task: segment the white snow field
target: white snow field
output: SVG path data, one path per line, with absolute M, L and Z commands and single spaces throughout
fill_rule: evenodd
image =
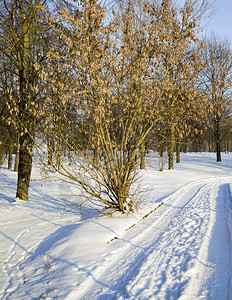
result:
M 142 178 L 141 186 L 152 190 L 138 212 L 127 215 L 116 213 L 100 217 L 85 217 L 72 207 L 71 203 L 76 201 L 74 194 L 68 197 L 69 189 L 66 183 L 54 180 L 43 182 L 38 167 L 33 168 L 32 180 L 30 190 L 30 202 L 14 201 L 16 182 L 16 174 L 2 166 L 0 170 L 0 299 L 66 299 L 71 300 L 98 299 L 102 300 L 119 299 L 179 299 L 183 300 L 206 299 L 223 300 L 232 299 L 232 204 L 231 196 L 232 184 L 232 154 L 222 154 L 222 163 L 215 163 L 216 155 L 212 153 L 191 153 L 182 155 L 181 163 L 175 165 L 175 170 L 159 172 L 155 157 L 149 156 L 146 170 L 141 172 Z

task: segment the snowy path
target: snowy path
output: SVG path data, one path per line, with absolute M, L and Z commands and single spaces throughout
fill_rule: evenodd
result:
M 30 190 L 30 202 L 13 202 L 17 175 L 5 168 L 0 170 L 0 299 L 7 300 L 55 299 L 64 300 L 125 300 L 161 299 L 166 300 L 194 300 L 198 299 L 215 300 L 232 300 L 232 202 L 231 198 L 232 182 L 232 154 L 224 155 L 224 163 L 216 164 L 214 154 L 183 154 L 183 162 L 173 171 L 157 172 L 153 167 L 142 173 L 144 188 L 155 188 L 147 199 L 147 204 L 143 206 L 144 211 L 126 215 L 116 213 L 111 216 L 88 218 L 79 214 L 72 206 L 74 200 L 71 193 L 71 199 L 64 195 L 70 191 L 64 182 L 54 181 L 43 183 L 38 169 L 34 169 L 34 175 Z M 156 208 L 159 207 L 142 220 L 143 215 Z
M 122 239 L 116 240 L 109 244 L 112 248 L 102 266 L 98 267 L 77 289 L 72 291 L 66 299 L 172 299 L 232 299 L 231 286 L 231 235 L 231 200 L 229 184 L 216 183 L 197 184 L 185 190 L 175 198 L 163 205 L 142 222 L 127 232 Z

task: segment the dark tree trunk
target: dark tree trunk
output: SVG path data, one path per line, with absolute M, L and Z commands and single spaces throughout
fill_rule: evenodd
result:
M 28 201 L 28 193 L 30 181 L 32 165 L 32 159 L 34 142 L 35 124 L 35 117 L 30 111 L 27 107 L 30 102 L 30 95 L 28 95 L 27 85 L 26 72 L 24 66 L 23 66 L 19 73 L 20 81 L 20 86 L 19 84 L 20 92 L 20 100 L 19 107 L 21 126 L 19 133 L 20 133 L 19 144 L 19 154 L 18 173 L 17 190 L 16 195 L 16 199 L 20 199 L 23 200 Z
M 9 146 L 8 159 L 8 169 L 11 169 L 12 167 L 12 161 L 13 147 L 12 145 Z
M 220 125 L 220 118 L 218 117 L 215 122 L 215 126 L 214 135 L 215 140 L 216 152 L 217 162 L 221 162 L 221 142 Z
M 53 133 L 51 136 L 47 136 L 47 140 L 48 154 L 48 165 L 52 165 L 53 164 L 53 160 L 54 146 L 54 140 Z
M 220 140 L 217 140 L 216 143 L 216 150 L 217 162 L 221 162 L 221 147 Z
M 30 181 L 32 165 L 32 159 L 34 142 L 35 122 L 35 117 L 30 107 L 30 103 L 33 98 L 33 93 L 29 86 L 34 86 L 34 82 L 35 78 L 32 75 L 28 78 L 29 65 L 30 37 L 29 35 L 30 29 L 28 26 L 28 20 L 22 2 L 19 2 L 19 6 L 21 22 L 22 38 L 19 59 L 19 67 L 18 71 L 19 79 L 19 88 L 20 100 L 18 104 L 19 110 L 20 127 L 19 134 L 20 135 L 19 142 L 19 154 L 18 175 L 16 199 L 19 199 L 28 201 L 28 193 Z
M 174 169 L 174 154 L 175 142 L 174 129 L 174 125 L 171 125 L 170 129 L 169 140 L 168 159 L 169 157 L 169 170 Z
M 18 168 L 18 174 L 17 189 L 16 198 L 23 200 L 28 201 L 28 193 L 30 181 L 32 165 L 32 153 L 33 149 L 32 148 L 33 142 L 30 137 L 29 134 L 24 134 L 20 139 L 19 161 Z
M 201 154 L 203 151 L 203 143 L 201 139 L 199 146 L 199 150 Z
M 230 152 L 230 141 L 228 136 L 226 137 L 225 148 L 225 152 L 228 153 Z
M 162 157 L 163 157 L 164 149 L 164 145 L 162 144 L 161 143 L 158 147 L 159 156 Z
M 3 163 L 3 160 L 5 152 L 5 147 L 4 147 L 2 142 L 0 140 L 0 167 Z
M 19 158 L 19 140 L 17 136 L 17 146 L 15 158 L 14 169 L 15 172 L 18 172 Z
M 186 141 L 183 147 L 183 152 L 186 153 L 188 152 L 187 143 Z
M 178 137 L 178 140 L 176 144 L 176 163 L 180 163 L 180 149 L 181 147 L 180 140 Z

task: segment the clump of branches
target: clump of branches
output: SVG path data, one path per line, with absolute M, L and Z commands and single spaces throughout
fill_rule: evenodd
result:
M 55 22 L 58 33 L 57 44 L 47 53 L 48 63 L 41 75 L 47 90 L 44 103 L 44 113 L 46 117 L 44 133 L 48 135 L 52 146 L 52 153 L 49 157 L 49 162 L 59 173 L 78 185 L 85 199 L 81 204 L 93 203 L 95 207 L 109 207 L 124 212 L 135 208 L 130 193 L 132 187 L 136 179 L 140 150 L 149 133 L 168 116 L 172 116 L 172 125 L 178 119 L 172 115 L 180 112 L 183 116 L 186 105 L 181 96 L 189 90 L 189 96 L 192 91 L 190 83 L 199 69 L 197 53 L 189 54 L 193 43 L 198 43 L 195 30 L 202 15 L 196 14 L 192 1 L 187 1 L 182 9 L 178 9 L 171 1 L 156 2 L 131 1 L 120 3 L 118 9 L 109 11 L 96 0 L 84 0 L 77 4 L 73 14 L 64 9 L 54 18 L 50 19 L 51 24 Z M 66 151 L 69 164 L 61 161 Z M 74 166 L 76 161 L 75 173 L 70 165 Z M 60 147 L 54 146 L 55 140 Z M 171 55 L 174 46 L 175 55 Z M 196 72 L 192 71 L 194 64 Z M 56 131 L 56 137 L 51 135 Z

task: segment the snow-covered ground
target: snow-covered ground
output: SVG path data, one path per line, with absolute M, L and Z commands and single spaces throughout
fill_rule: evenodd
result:
M 151 190 L 143 206 L 143 210 L 129 215 L 114 214 L 106 216 L 89 218 L 79 214 L 71 204 L 76 201 L 75 194 L 68 197 L 69 187 L 63 182 L 53 180 L 45 182 L 41 180 L 39 168 L 34 167 L 30 191 L 30 202 L 14 201 L 17 174 L 2 167 L 0 171 L 0 299 L 68 299 L 72 300 L 85 299 L 168 299 L 212 299 L 219 300 L 232 299 L 232 202 L 231 198 L 232 182 L 232 154 L 223 154 L 221 163 L 215 163 L 215 153 L 190 153 L 182 155 L 181 163 L 175 166 L 175 170 L 161 172 L 157 171 L 158 165 L 152 156 L 148 157 L 147 170 L 141 172 L 142 178 L 141 187 Z

